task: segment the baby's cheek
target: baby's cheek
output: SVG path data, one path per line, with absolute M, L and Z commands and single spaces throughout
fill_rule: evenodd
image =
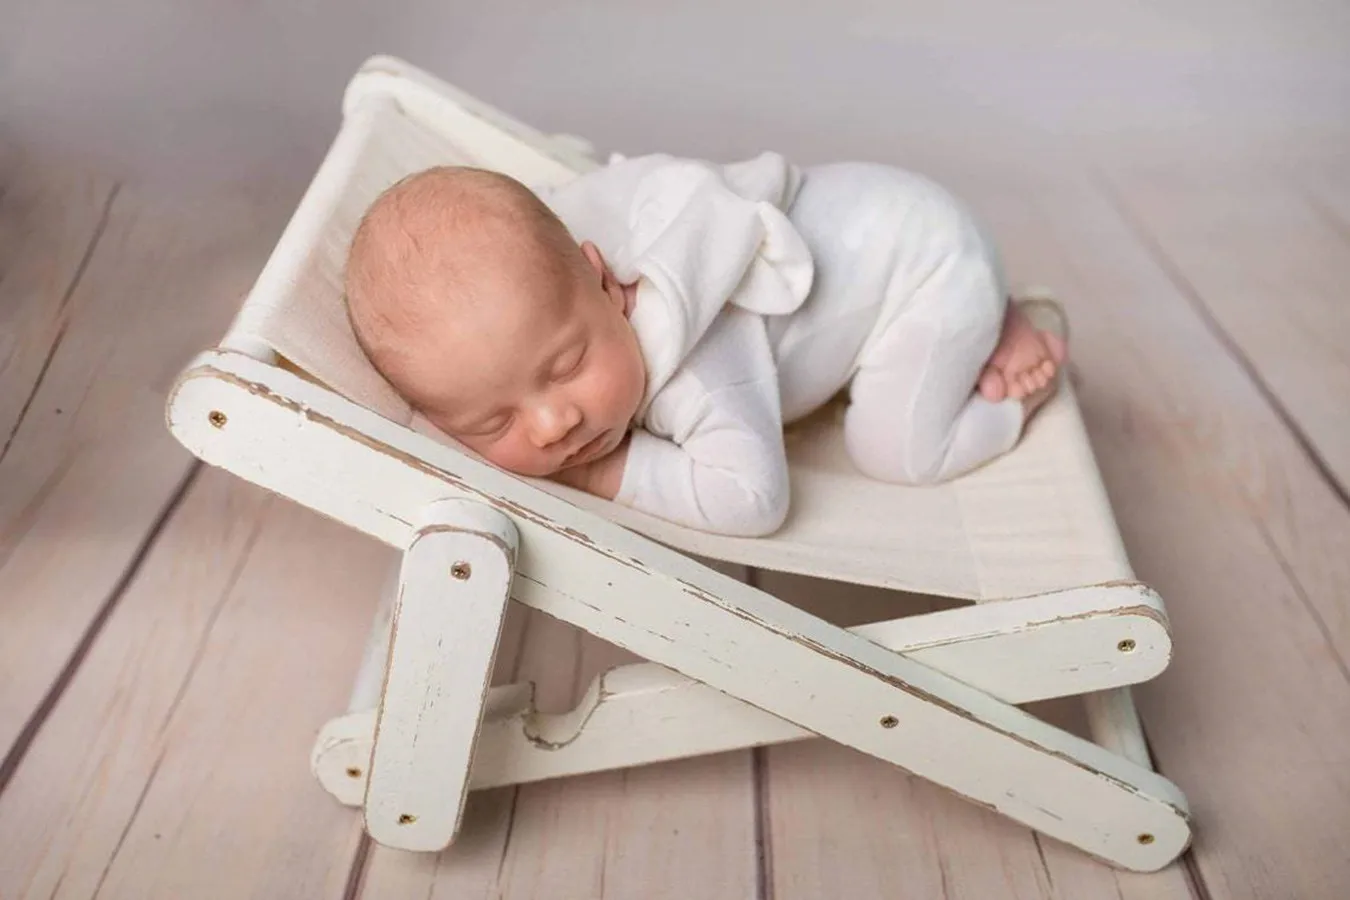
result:
M 480 452 L 483 456 L 495 465 L 514 473 L 531 476 L 546 476 L 552 474 L 552 469 L 546 456 L 526 440 L 510 437 L 494 443 Z

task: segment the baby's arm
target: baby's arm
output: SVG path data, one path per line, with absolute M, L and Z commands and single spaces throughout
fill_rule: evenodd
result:
M 702 530 L 737 536 L 761 536 L 779 528 L 789 507 L 789 486 L 776 369 L 760 317 L 729 308 L 654 400 L 646 416 L 645 428 L 633 431 L 627 451 L 616 501 L 656 516 Z

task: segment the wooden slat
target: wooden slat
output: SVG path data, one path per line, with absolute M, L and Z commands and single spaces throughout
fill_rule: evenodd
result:
M 469 790 L 469 779 L 507 609 L 517 549 L 517 532 L 509 518 L 481 504 L 448 501 L 430 506 L 417 537 L 404 552 L 392 615 L 391 635 L 376 726 L 363 805 L 367 833 L 382 844 L 412 851 L 438 852 L 450 845 L 459 830 Z
M 763 749 L 762 785 L 769 881 L 774 900 L 801 900 L 834 895 L 867 900 L 902 897 L 984 900 L 1017 897 L 1101 897 L 1121 895 L 1128 900 L 1189 900 L 1191 895 L 1176 867 L 1143 877 L 1118 872 L 987 811 L 964 802 L 907 773 L 827 742 L 812 741 Z M 759 573 L 762 587 L 842 625 L 927 611 L 949 602 L 848 585 L 835 585 L 774 573 Z M 1084 734 L 1081 721 L 1064 722 L 1060 703 L 1057 724 Z
M 1194 864 L 1212 895 L 1230 897 L 1335 896 L 1350 879 L 1350 864 L 1341 837 L 1350 827 L 1350 783 L 1340 751 L 1350 730 L 1350 692 L 1339 635 L 1321 616 L 1350 595 L 1344 548 L 1350 545 L 1350 516 L 1250 379 L 1100 193 L 1067 181 L 1035 193 L 987 192 L 976 198 L 1004 242 L 1012 276 L 1056 284 L 1068 301 L 1088 423 L 1135 569 L 1165 597 L 1177 650 L 1169 671 L 1137 692 L 1152 748 L 1162 771 L 1187 792 L 1195 817 Z M 1299 535 L 1306 543 L 1297 555 L 1287 551 L 1282 535 Z
M 289 504 L 275 503 L 265 515 L 249 556 L 224 600 L 171 717 L 164 723 L 157 765 L 126 827 L 99 896 L 114 898 L 233 898 L 249 896 L 341 896 L 361 834 L 359 818 L 336 806 L 313 782 L 307 763 L 308 748 L 320 723 L 345 702 L 390 552 L 385 548 Z
M 290 373 L 234 353 L 204 353 L 175 390 L 170 413 L 172 431 L 204 458 L 399 547 L 419 507 L 414 497 L 467 496 L 530 515 L 514 516 L 526 547 L 512 594 L 520 601 L 812 731 L 901 765 L 1047 834 L 1133 869 L 1149 872 L 1174 860 L 1190 841 L 1182 797 L 1170 781 L 1140 765 L 1036 719 L 933 669 L 882 649 L 864 637 L 837 627 L 580 510 L 351 404 Z M 1005 785 L 986 776 L 996 771 L 1014 779 Z M 353 431 L 369 435 L 369 444 L 351 439 Z
M 0 872 L 0 896 L 92 897 L 144 792 L 156 776 L 167 748 L 164 732 L 241 565 L 257 534 L 269 496 L 220 473 L 207 473 L 191 490 L 92 649 L 0 799 L 0 843 L 6 850 Z
M 44 165 L 13 148 L 7 148 L 0 174 L 0 460 L 10 442 L 72 314 L 73 291 L 84 272 L 84 266 L 103 229 L 116 186 L 109 177 L 64 167 Z
M 279 207 L 228 198 L 212 202 L 161 201 L 122 191 L 113 206 L 103 236 L 63 309 L 28 317 L 30 324 L 57 321 L 61 336 L 0 468 L 0 622 L 0 754 L 9 751 L 143 547 L 146 537 L 178 491 L 193 462 L 164 428 L 163 399 L 174 376 L 192 351 L 217 338 L 280 221 Z M 73 249 L 28 247 L 34 261 L 75 256 Z M 96 207 L 107 196 L 94 191 L 86 206 Z
M 361 897 L 417 896 L 448 900 L 471 896 L 501 896 L 516 900 L 570 897 L 716 898 L 753 896 L 757 875 L 754 786 L 749 751 L 635 769 L 559 780 L 472 795 L 461 838 L 440 857 L 419 857 L 373 847 Z M 597 671 L 635 659 L 629 654 L 537 613 L 530 614 L 513 680 L 535 681 L 541 709 L 554 712 L 572 708 Z
M 1112 174 L 1115 197 L 1156 258 L 1250 366 L 1324 462 L 1343 489 L 1350 487 L 1350 356 L 1350 316 L 1347 312 L 1346 282 L 1350 275 L 1350 243 L 1343 225 L 1293 177 L 1254 164 L 1196 172 L 1191 169 L 1123 171 Z
M 440 854 L 410 854 L 372 844 L 359 875 L 360 897 L 375 900 L 384 898 L 423 897 L 433 900 L 458 900 L 462 898 L 494 898 L 503 855 L 510 836 L 517 791 L 512 787 L 470 793 L 461 832 L 452 846 Z M 513 603 L 509 606 L 494 673 L 494 684 L 506 684 L 517 680 L 525 635 L 535 614 Z M 347 811 L 351 815 L 359 817 L 359 813 Z

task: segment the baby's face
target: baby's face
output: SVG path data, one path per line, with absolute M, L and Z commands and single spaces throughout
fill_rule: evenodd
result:
M 489 309 L 476 308 L 446 330 L 453 333 L 429 350 L 417 365 L 433 402 L 423 412 L 435 425 L 494 464 L 522 475 L 542 477 L 607 455 L 622 442 L 643 396 L 646 369 L 627 315 L 631 308 L 630 296 L 594 258 L 595 276 L 559 289 L 553 297 L 524 297 L 507 289 Z

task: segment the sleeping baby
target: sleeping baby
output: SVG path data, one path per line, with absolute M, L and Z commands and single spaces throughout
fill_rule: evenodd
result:
M 407 177 L 381 194 L 365 214 L 352 240 L 344 277 L 348 312 L 358 343 L 376 368 L 429 422 L 490 462 L 515 474 L 550 478 L 676 523 L 716 533 L 749 536 L 768 534 L 783 524 L 790 498 L 783 429 L 848 389 L 843 428 L 847 452 L 860 472 L 883 481 L 925 486 L 958 477 L 1013 449 L 1029 417 L 1053 393 L 1066 351 L 1062 333 L 1008 298 L 994 251 L 968 212 L 949 193 L 922 177 L 889 166 L 847 163 L 798 168 L 776 153 L 729 165 L 658 155 L 621 159 L 559 187 L 534 190 L 504 175 L 466 167 L 438 167 Z

